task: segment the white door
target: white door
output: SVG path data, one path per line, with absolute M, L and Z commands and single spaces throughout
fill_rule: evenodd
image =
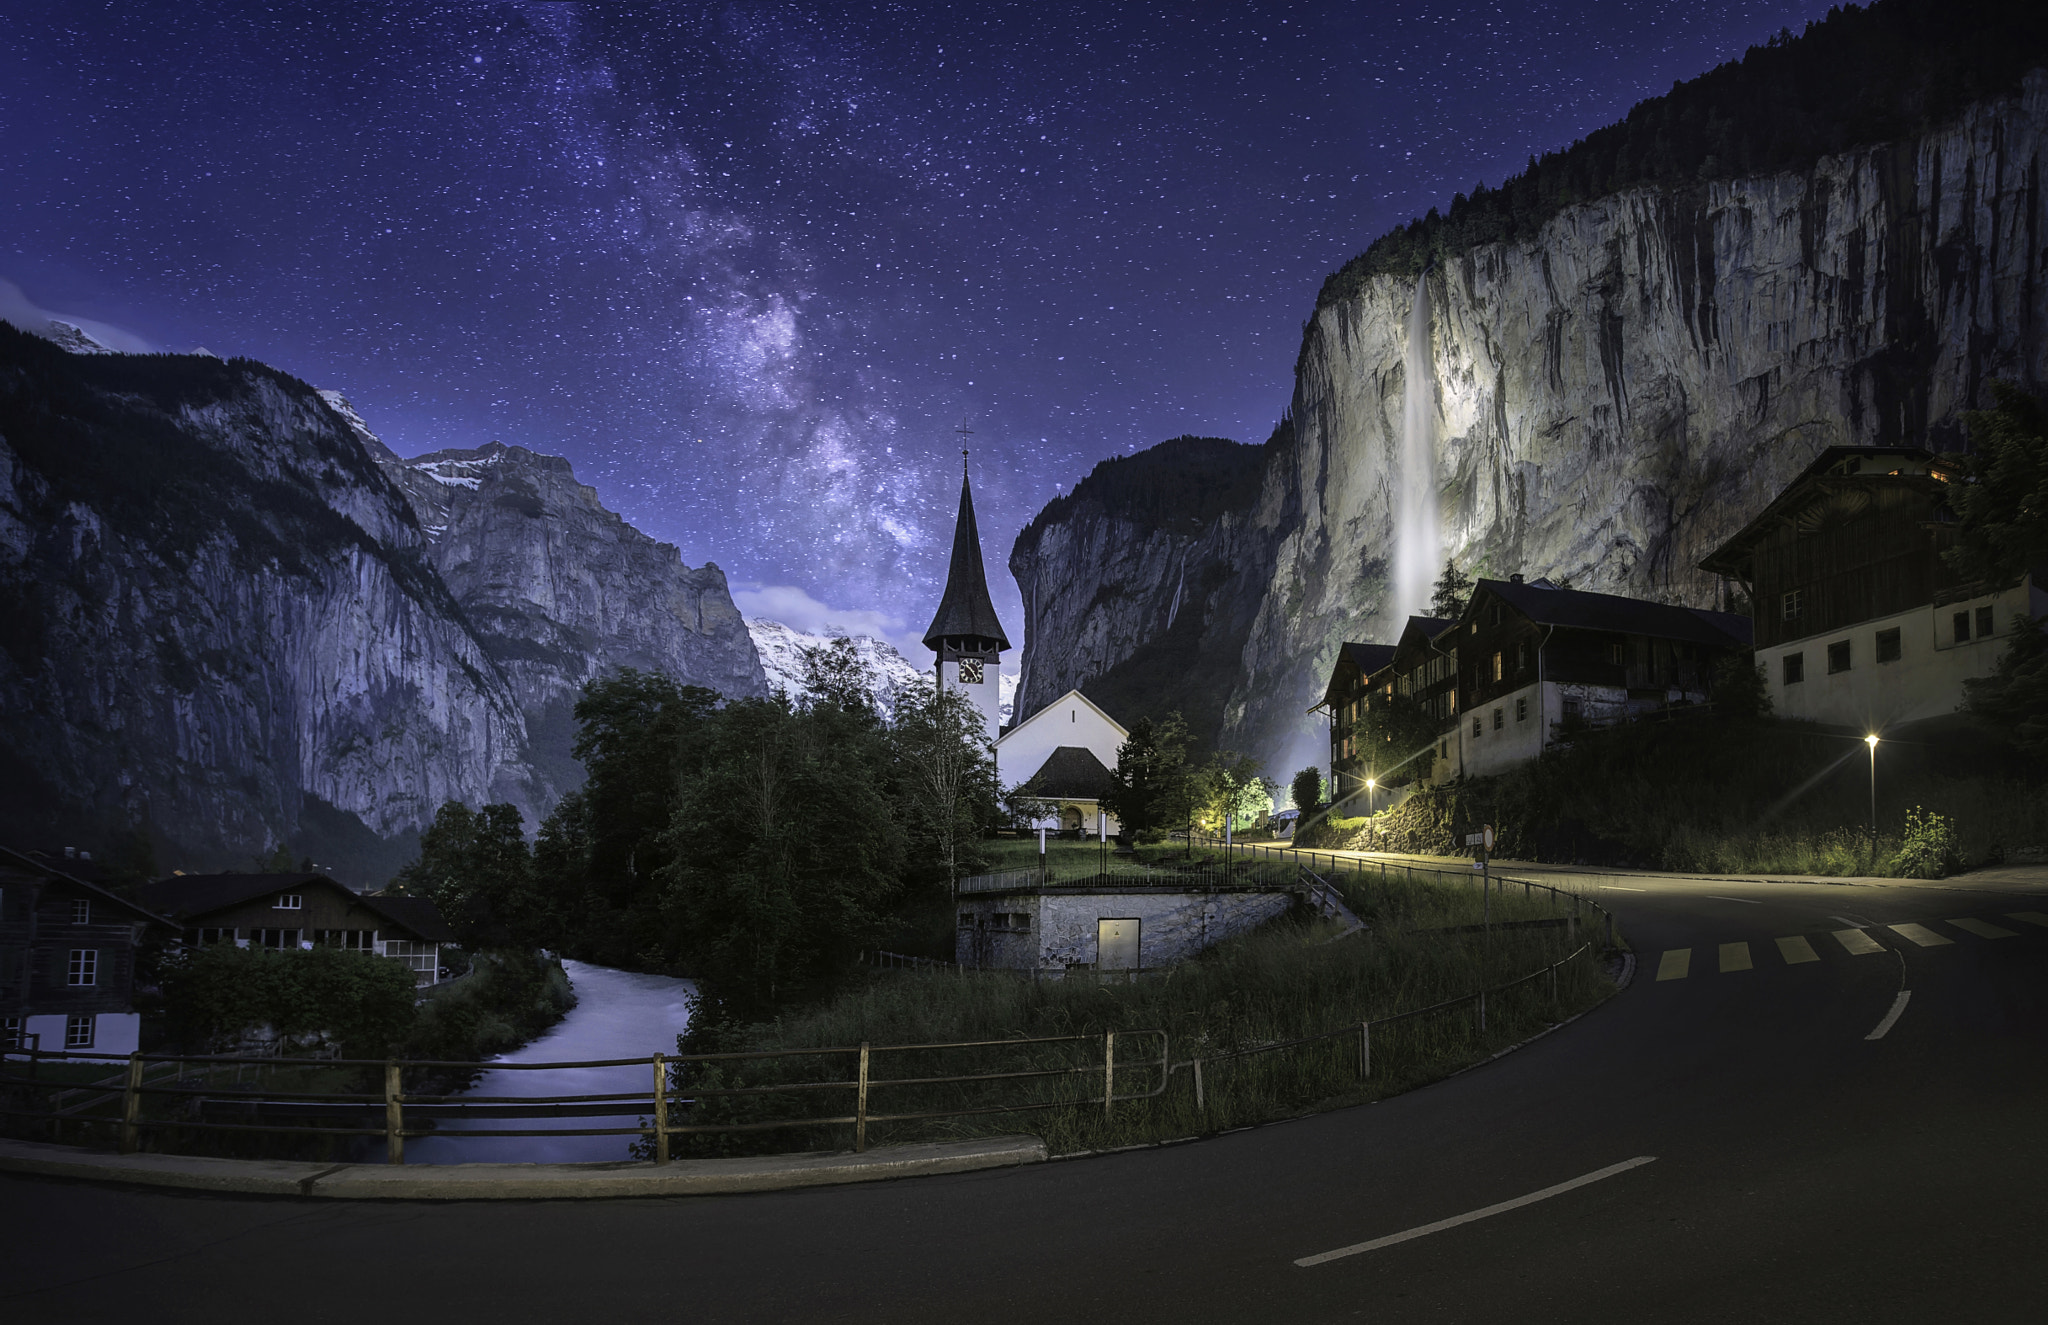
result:
M 1108 919 L 1098 919 L 1098 970 L 1137 970 L 1140 966 L 1140 920 L 1136 918 Z

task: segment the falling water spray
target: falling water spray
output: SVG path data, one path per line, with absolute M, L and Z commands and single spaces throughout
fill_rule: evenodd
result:
M 1406 328 L 1403 423 L 1394 514 L 1395 551 L 1393 608 L 1397 616 L 1427 613 L 1441 559 L 1434 418 L 1435 408 L 1434 374 L 1431 355 L 1427 271 L 1417 281 Z

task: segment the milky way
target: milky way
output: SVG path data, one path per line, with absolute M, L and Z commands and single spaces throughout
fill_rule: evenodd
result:
M 1260 442 L 1287 405 L 1300 330 L 1322 277 L 1387 228 L 1619 116 L 1633 103 L 1824 12 L 1824 3 L 1022 6 L 328 7 L 9 4 L 0 21 L 0 271 L 40 305 L 106 321 L 162 348 L 251 355 L 345 394 L 401 455 L 498 439 L 568 456 L 606 502 L 695 562 L 724 566 L 748 611 L 920 635 L 945 567 L 962 444 L 969 445 L 992 580 L 1005 621 L 1022 626 L 1015 590 L 1000 569 L 1016 529 L 1100 459 L 1186 432 Z

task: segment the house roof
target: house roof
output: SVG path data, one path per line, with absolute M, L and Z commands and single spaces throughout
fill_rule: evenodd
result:
M 1000 746 L 1014 734 L 1033 724 L 1063 705 L 1073 701 L 1086 705 L 1116 732 L 1120 740 L 1128 740 L 1130 733 L 1124 726 L 1078 689 L 1072 689 L 1029 716 L 1002 729 L 995 743 Z
M 165 916 L 129 900 L 99 884 L 82 879 L 54 867 L 48 860 L 0 846 L 0 874 L 24 875 L 35 878 L 59 880 L 88 894 L 148 922 L 174 928 L 174 923 Z
M 1340 646 L 1338 656 L 1331 672 L 1323 697 L 1324 704 L 1336 704 L 1338 680 L 1348 667 L 1355 667 L 1362 677 L 1367 677 L 1391 663 L 1396 650 L 1396 645 L 1352 642 L 1342 642 Z
M 1031 794 L 1051 799 L 1097 800 L 1114 784 L 1110 771 L 1093 752 L 1083 747 L 1059 746 L 1025 785 Z
M 265 895 L 322 886 L 340 891 L 375 914 L 425 941 L 452 942 L 455 937 L 431 900 L 357 893 L 328 876 L 316 873 L 231 874 L 181 875 L 144 884 L 138 893 L 146 903 L 185 923 Z
M 1473 590 L 1475 604 L 1481 593 L 1491 593 L 1537 624 L 1650 636 L 1713 646 L 1750 643 L 1751 623 L 1747 616 L 1704 610 L 1620 596 L 1565 589 L 1538 584 L 1482 579 Z
M 972 637 L 993 641 L 999 650 L 1010 648 L 990 599 L 968 479 L 963 471 L 961 497 L 946 587 L 939 606 L 922 642 L 937 651 L 938 641 L 948 637 Z
M 1943 483 L 1937 458 L 1925 448 L 1906 446 L 1830 446 L 1825 449 L 1746 525 L 1698 564 L 1703 571 L 1744 579 L 1754 545 L 1818 493 L 1864 485 L 1880 480 L 1917 482 L 1937 491 Z M 1906 466 L 1917 466 L 1917 471 L 1901 472 Z

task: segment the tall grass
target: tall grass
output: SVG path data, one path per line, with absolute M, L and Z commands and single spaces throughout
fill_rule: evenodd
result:
M 686 1037 L 685 1053 L 872 1045 L 870 1115 L 948 1112 L 946 1117 L 870 1122 L 870 1143 L 1033 1131 L 1060 1153 L 1172 1138 L 1393 1094 L 1448 1073 L 1596 1002 L 1613 986 L 1592 952 L 1528 986 L 1489 999 L 1484 1030 L 1471 1004 L 1380 1027 L 1373 1033 L 1370 1076 L 1362 1079 L 1359 1024 L 1431 1007 L 1557 963 L 1594 932 L 1590 907 L 1583 926 L 1508 928 L 1508 922 L 1565 919 L 1573 901 L 1515 887 L 1490 898 L 1491 932 L 1475 932 L 1483 907 L 1477 883 L 1393 875 L 1337 879 L 1370 929 L 1335 941 L 1328 922 L 1286 918 L 1171 969 L 1130 978 L 1088 975 L 1038 982 L 1011 973 L 876 972 L 819 1006 L 769 1022 Z M 697 1126 L 835 1117 L 853 1112 L 851 1055 L 690 1066 L 678 1076 L 678 1090 L 694 1102 L 676 1117 Z M 682 1137 L 677 1153 L 712 1154 L 847 1146 L 852 1129 L 837 1124 Z M 1104 1034 L 1116 1031 L 1116 1093 L 1150 1096 L 1101 1105 Z M 1025 1072 L 1046 1074 L 978 1082 L 930 1083 L 932 1077 Z M 810 1087 L 801 1095 L 711 1093 L 781 1084 Z M 1341 1033 L 1310 1045 L 1269 1047 L 1330 1032 Z M 1195 1059 L 1204 1060 L 1201 1104 L 1194 1091 Z M 988 1041 L 1004 1043 L 941 1049 L 904 1047 Z M 1030 1112 L 965 1112 L 1031 1104 Z M 1022 1044 L 1041 1037 L 1073 1037 L 1062 1044 Z

